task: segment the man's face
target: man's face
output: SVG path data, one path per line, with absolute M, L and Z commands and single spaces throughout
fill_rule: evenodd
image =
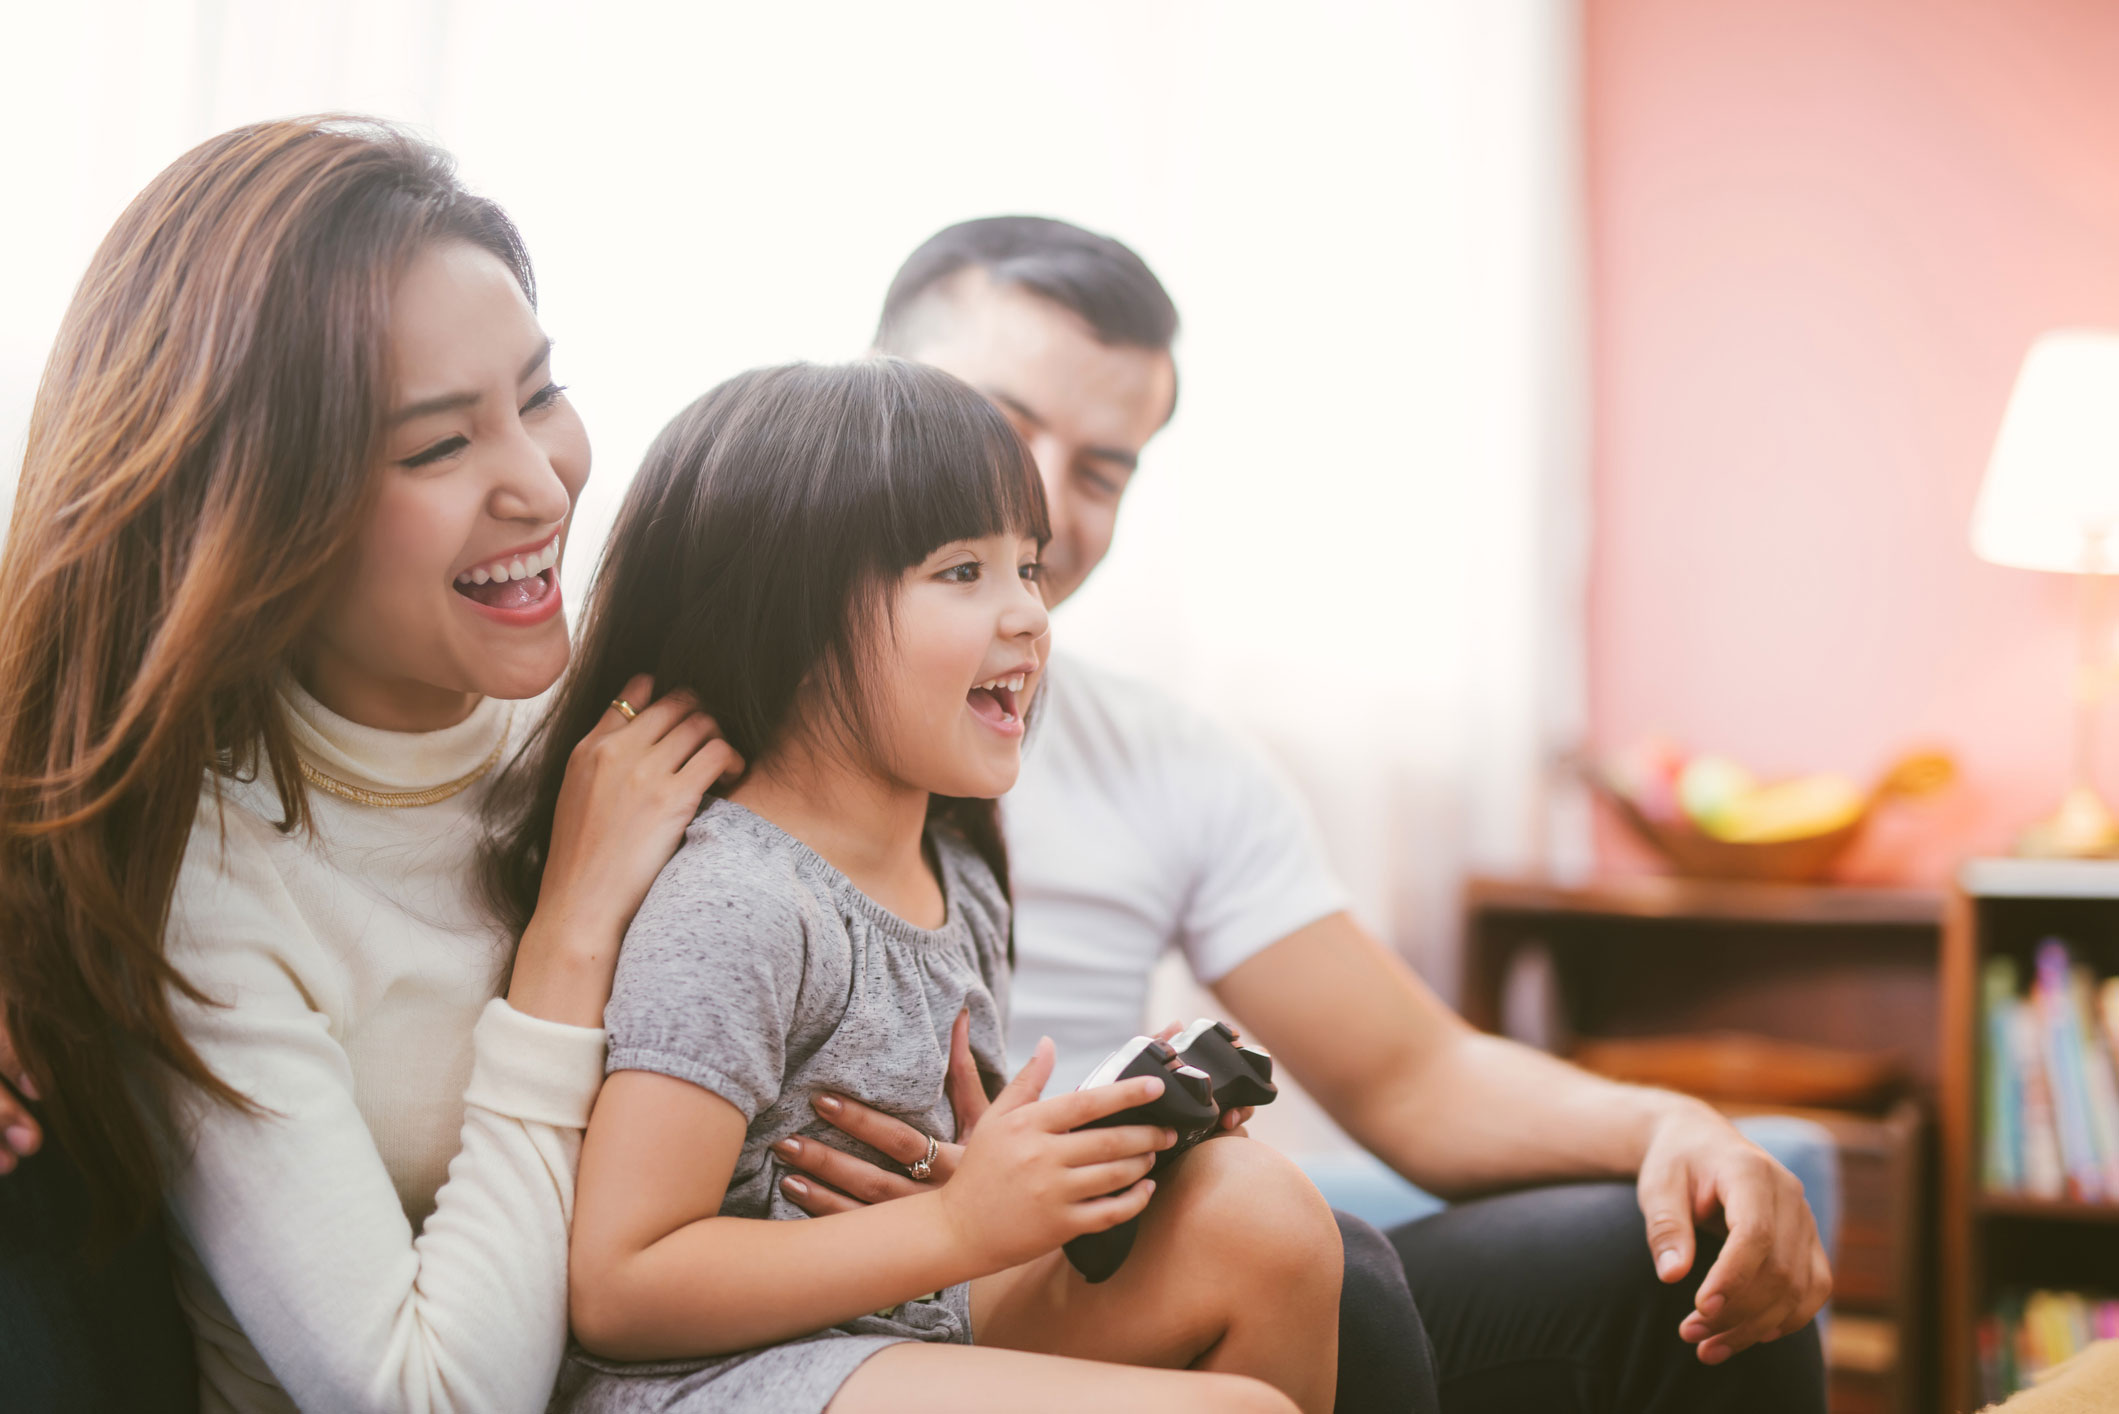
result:
M 936 304 L 916 322 L 914 335 L 900 353 L 957 376 L 984 393 L 1003 410 L 1032 451 L 1045 484 L 1053 535 L 1042 556 L 1045 603 L 1054 607 L 1077 589 L 1110 549 L 1118 509 L 1144 446 L 1165 422 L 1173 405 L 1176 372 L 1169 352 L 1102 344 L 1082 317 L 1025 289 L 998 285 L 975 269 L 929 297 Z

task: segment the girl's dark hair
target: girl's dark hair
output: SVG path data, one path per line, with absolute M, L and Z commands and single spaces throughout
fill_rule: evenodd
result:
M 384 448 L 391 290 L 406 264 L 433 242 L 466 241 L 501 259 L 529 295 L 530 264 L 509 218 L 459 185 L 448 154 L 373 119 L 307 118 L 240 127 L 197 146 L 155 177 L 124 211 L 90 262 L 64 318 L 37 395 L 0 571 L 0 666 L 0 1016 L 44 1102 L 43 1121 L 79 1166 L 103 1237 L 128 1230 L 155 1209 L 160 1181 L 149 1131 L 127 1080 L 132 1065 L 147 1061 L 232 1105 L 248 1102 L 205 1065 L 172 1017 L 171 989 L 203 1001 L 163 955 L 163 929 L 204 782 L 269 767 L 290 829 L 308 819 L 292 742 L 274 687 L 365 522 Z
M 863 731 L 861 678 L 887 628 L 898 577 L 947 542 L 1013 532 L 1048 539 L 1047 505 L 1035 463 L 1007 420 L 980 394 L 944 372 L 895 359 L 876 358 L 838 366 L 792 365 L 744 373 L 702 396 L 668 424 L 646 455 L 600 558 L 571 667 L 540 727 L 492 797 L 498 829 L 487 859 L 491 901 L 519 931 L 535 907 L 554 811 L 571 751 L 634 673 L 651 673 L 658 694 L 688 688 L 745 760 L 758 763 L 782 743 L 806 680 L 839 715 L 824 730 Z M 956 828 L 1007 886 L 1006 859 L 994 801 L 934 797 L 929 815 Z

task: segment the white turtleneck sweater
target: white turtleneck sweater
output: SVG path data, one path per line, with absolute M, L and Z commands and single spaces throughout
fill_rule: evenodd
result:
M 208 1067 L 271 1113 L 253 1116 L 193 1098 L 181 1104 L 170 1188 L 180 1299 L 196 1331 L 203 1409 L 210 1411 L 542 1411 L 566 1336 L 566 1248 L 580 1135 L 603 1073 L 604 1032 L 529 1018 L 501 1001 L 512 941 L 480 901 L 474 873 L 486 779 L 441 802 L 407 809 L 358 804 L 310 787 L 315 830 L 284 834 L 270 781 L 207 784 L 177 885 L 166 945 L 172 963 L 221 1007 L 175 1000 L 178 1021 Z M 459 726 L 425 735 L 381 732 L 345 721 L 290 684 L 285 700 L 301 756 L 330 777 L 376 792 L 420 791 L 476 772 L 509 733 L 515 705 L 487 699 Z

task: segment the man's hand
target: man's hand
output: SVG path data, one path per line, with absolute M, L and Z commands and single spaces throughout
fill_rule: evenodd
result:
M 1223 1132 L 1248 1137 L 1247 1125 L 1250 1118 L 1254 1117 L 1256 1106 L 1239 1106 L 1222 1112 L 1217 1125 Z M 1158 1040 L 1169 1042 L 1184 1028 L 1183 1023 L 1174 1021 L 1167 1024 L 1155 1034 Z M 1232 1026 L 1231 1044 L 1240 1044 L 1242 1034 Z
M 780 1185 L 788 1199 L 811 1216 L 823 1216 L 905 1196 L 945 1184 L 960 1162 L 964 1143 L 989 1105 L 968 1040 L 968 1013 L 961 1011 L 952 1029 L 950 1064 L 945 1088 L 955 1112 L 957 1143 L 940 1143 L 933 1164 L 933 1179 L 923 1183 L 881 1168 L 824 1144 L 792 1137 L 774 1145 L 775 1154 L 816 1181 L 789 1176 Z M 844 1097 L 819 1094 L 813 1103 L 819 1116 L 843 1132 L 908 1166 L 926 1156 L 928 1137 L 904 1122 Z
M 12 1172 L 21 1159 L 35 1153 L 42 1144 L 42 1132 L 25 1101 L 40 1099 L 34 1084 L 16 1059 L 4 1024 L 0 1024 L 0 1176 Z
M 1658 1277 L 1668 1284 L 1684 1277 L 1695 1261 L 1695 1224 L 1719 1221 L 1729 1234 L 1720 1255 L 1700 1285 L 1694 1311 L 1680 1324 L 1679 1336 L 1693 1344 L 1702 1363 L 1717 1365 L 1752 1345 L 1791 1334 L 1807 1323 L 1831 1294 L 1832 1276 L 1799 1180 L 1706 1105 L 1684 1101 L 1657 1123 L 1640 1169 L 1637 1192 Z

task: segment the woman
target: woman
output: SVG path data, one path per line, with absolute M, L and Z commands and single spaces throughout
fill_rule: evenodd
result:
M 603 1062 L 602 1012 L 622 931 L 713 780 L 741 766 L 704 715 L 637 678 L 571 755 L 537 907 L 517 942 L 480 901 L 473 859 L 489 777 L 568 658 L 558 576 L 568 514 L 589 470 L 588 442 L 551 373 L 527 256 L 505 214 L 457 184 L 447 155 L 375 122 L 304 119 L 242 128 L 201 145 L 157 177 L 123 214 L 82 279 L 38 393 L 1 580 L 0 652 L 11 686 L 0 707 L 0 984 L 24 1089 L 42 1092 L 46 1124 L 83 1170 L 106 1232 L 134 1229 L 163 1201 L 173 1218 L 179 1293 L 197 1335 L 202 1403 L 209 1409 L 541 1409 L 565 1336 L 565 1249 L 576 1153 Z

